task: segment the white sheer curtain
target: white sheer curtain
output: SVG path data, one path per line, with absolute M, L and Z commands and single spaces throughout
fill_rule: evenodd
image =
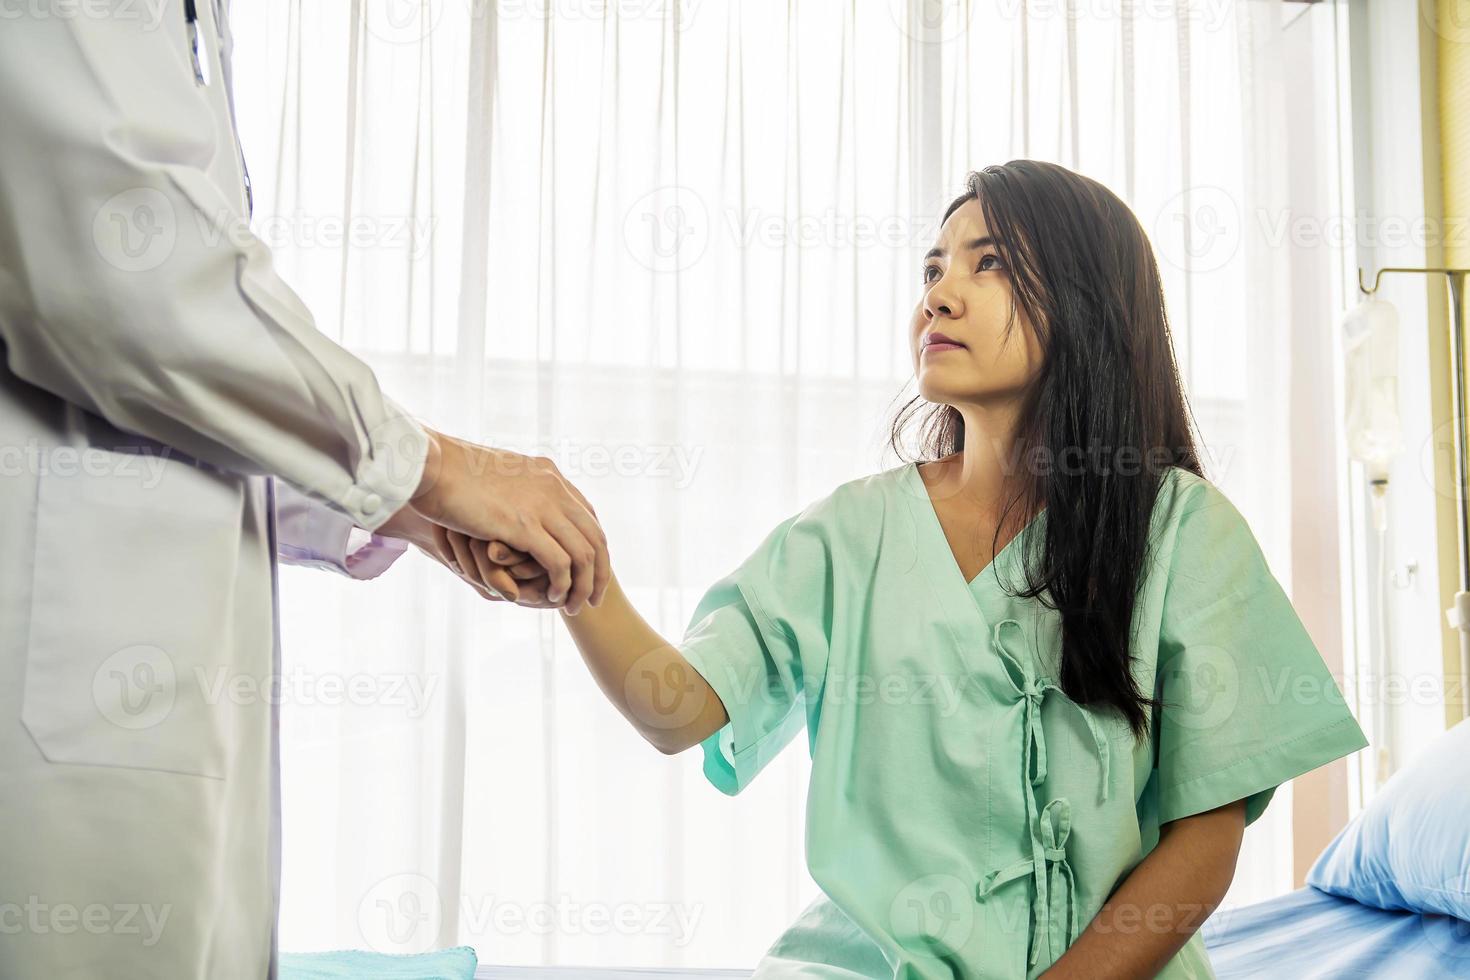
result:
M 655 627 L 679 637 L 696 598 L 780 520 L 842 481 L 895 463 L 882 452 L 888 411 L 911 375 L 902 328 L 918 296 L 920 257 L 968 170 L 1021 156 L 1055 160 L 1107 183 L 1134 206 L 1159 250 L 1179 349 L 1218 480 L 1241 504 L 1273 556 L 1287 553 L 1281 486 L 1286 391 L 1282 277 L 1249 214 L 1274 205 L 1281 170 L 1277 82 L 1268 67 L 1280 4 L 818 2 L 738 4 L 713 0 L 358 0 L 326 4 L 261 0 L 236 6 L 237 105 L 257 200 L 255 224 L 328 333 L 372 362 L 388 392 L 433 426 L 477 441 L 552 454 L 600 511 L 623 585 Z M 367 946 L 394 952 L 471 942 L 486 962 L 749 966 L 815 892 L 803 866 L 803 800 L 808 764 L 800 739 L 739 798 L 726 799 L 702 781 L 697 752 L 669 759 L 646 747 L 596 689 L 554 615 L 481 602 L 416 553 L 372 583 L 285 569 L 285 948 Z M 1286 790 L 1251 834 L 1233 899 L 1283 891 Z

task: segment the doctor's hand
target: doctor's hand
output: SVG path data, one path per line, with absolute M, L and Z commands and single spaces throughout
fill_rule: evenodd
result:
M 377 534 L 400 539 L 413 544 L 427 555 L 440 563 L 487 599 L 494 601 L 505 599 L 516 602 L 521 592 L 509 569 L 497 566 L 485 574 L 471 564 L 468 571 L 461 565 L 443 537 L 444 529 L 425 518 L 405 505 L 376 530 Z
M 552 460 L 477 445 L 429 430 L 429 449 L 422 480 L 408 506 L 432 522 L 475 541 L 500 542 L 530 557 L 545 570 L 547 582 L 546 601 L 575 615 L 587 601 L 599 605 L 609 583 L 610 567 L 606 538 L 588 500 L 563 477 Z

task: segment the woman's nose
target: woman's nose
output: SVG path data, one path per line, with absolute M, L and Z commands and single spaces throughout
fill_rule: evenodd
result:
M 962 311 L 961 304 L 944 283 L 940 282 L 935 285 L 926 296 L 924 306 L 926 317 L 930 319 L 943 318 L 948 319 L 957 317 Z

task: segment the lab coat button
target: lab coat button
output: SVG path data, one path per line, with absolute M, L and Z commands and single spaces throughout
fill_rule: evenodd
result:
M 376 493 L 369 492 L 363 499 L 361 507 L 363 512 L 366 516 L 371 516 L 377 512 L 382 505 L 382 498 Z

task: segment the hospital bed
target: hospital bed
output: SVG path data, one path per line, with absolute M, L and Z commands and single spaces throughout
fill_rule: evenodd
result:
M 1446 980 L 1470 977 L 1470 922 L 1446 915 L 1382 910 L 1308 886 L 1270 900 L 1217 913 L 1201 929 L 1219 980 L 1284 977 L 1293 980 L 1324 980 L 1342 978 L 1382 978 L 1386 980 Z
M 1355 980 L 1362 977 L 1383 980 L 1447 980 L 1470 977 L 1470 922 L 1448 916 L 1378 909 L 1319 891 L 1308 886 L 1270 900 L 1219 912 L 1202 927 L 1203 937 L 1219 980 L 1275 980 Z M 633 969 L 554 967 L 503 967 L 480 965 L 475 980 L 746 980 L 751 971 L 720 969 Z

